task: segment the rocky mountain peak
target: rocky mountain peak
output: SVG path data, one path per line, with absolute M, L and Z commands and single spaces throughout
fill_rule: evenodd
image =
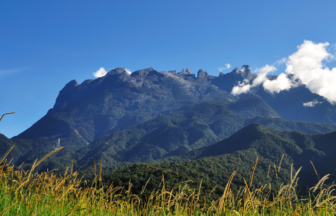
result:
M 159 74 L 160 73 L 153 68 L 151 66 L 150 68 L 138 70 L 132 73 L 131 76 L 134 77 L 144 77 L 151 73 Z
M 250 65 L 243 65 L 241 69 L 240 70 L 244 72 L 247 71 L 251 72 L 251 70 L 249 66 Z
M 111 70 L 106 74 L 107 76 L 109 75 L 118 74 L 122 74 L 120 73 L 126 72 L 127 73 L 125 69 L 126 68 L 116 68 Z
M 191 74 L 191 72 L 188 67 L 187 70 L 184 70 L 184 67 L 181 72 L 179 74 L 183 75 L 187 74 Z
M 70 82 L 66 84 L 64 88 L 61 90 L 66 90 L 71 89 L 79 85 L 77 81 L 78 80 L 71 80 Z
M 229 74 L 236 76 L 238 76 L 242 78 L 242 79 L 246 79 L 250 80 L 256 77 L 256 74 L 253 74 L 251 71 L 250 67 L 247 65 L 243 65 L 241 69 L 240 69 L 236 67 L 232 72 L 228 73 Z
M 208 75 L 209 75 L 207 71 L 202 71 L 204 70 L 200 69 L 197 74 L 197 78 L 200 80 L 204 80 L 207 79 Z

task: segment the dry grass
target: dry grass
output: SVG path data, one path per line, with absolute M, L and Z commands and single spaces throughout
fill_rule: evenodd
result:
M 335 185 L 324 188 L 323 184 L 329 175 L 325 176 L 310 190 L 318 195 L 298 200 L 296 191 L 297 177 L 301 167 L 295 174 L 291 173 L 291 180 L 286 185 L 282 184 L 276 194 L 271 192 L 271 185 L 265 185 L 259 188 L 253 188 L 252 181 L 258 158 L 253 167 L 249 183 L 245 182 L 245 187 L 241 188 L 235 195 L 230 188 L 231 183 L 236 173 L 235 171 L 228 181 L 222 196 L 217 200 L 212 201 L 211 205 L 207 206 L 200 187 L 196 190 L 187 189 L 187 185 L 183 185 L 176 191 L 166 191 L 163 175 L 162 180 L 162 188 L 152 191 L 146 200 L 141 200 L 139 196 L 131 193 L 132 185 L 130 181 L 128 189 L 111 185 L 107 188 L 101 187 L 101 169 L 92 186 L 81 187 L 82 180 L 78 178 L 78 173 L 72 170 L 61 175 L 57 175 L 52 172 L 34 173 L 34 168 L 48 156 L 61 149 L 57 149 L 38 161 L 36 160 L 30 171 L 14 170 L 14 166 L 5 161 L 0 166 L 0 215 L 334 215 L 336 211 L 335 204 L 336 197 L 332 195 Z M 146 184 L 141 192 L 145 192 Z M 277 171 L 280 169 L 281 161 Z

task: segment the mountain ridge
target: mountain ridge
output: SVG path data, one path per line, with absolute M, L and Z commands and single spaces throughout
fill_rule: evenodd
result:
M 60 161 L 65 156 L 64 162 L 74 160 L 74 166 L 78 169 L 84 169 L 92 166 L 94 160 L 99 161 L 101 156 L 103 157 L 102 166 L 115 165 L 119 163 L 128 163 L 149 162 L 168 157 L 178 156 L 189 152 L 215 143 L 221 140 L 229 137 L 251 122 L 256 121 L 279 131 L 290 131 L 299 130 L 303 132 L 318 133 L 327 133 L 332 131 L 336 131 L 336 126 L 314 123 L 294 122 L 272 117 L 256 117 L 253 119 L 248 119 L 244 118 L 228 108 L 228 107 L 211 102 L 205 102 L 201 103 L 192 103 L 184 106 L 178 110 L 157 117 L 144 123 L 135 126 L 103 137 L 97 140 L 86 147 L 76 147 L 66 146 L 62 151 L 68 151 L 68 153 L 57 153 L 45 161 Z M 31 157 L 23 157 L 19 161 L 26 160 L 26 163 L 33 163 L 36 157 L 42 157 L 41 153 L 29 155 Z M 262 105 L 264 104 L 259 98 L 251 98 Z M 251 114 L 249 107 L 246 107 L 246 113 Z M 239 112 L 244 111 L 239 107 Z M 44 154 L 49 153 L 45 149 Z M 55 168 L 48 162 L 51 168 Z M 41 168 L 45 165 L 41 163 Z M 57 162 L 58 166 L 61 163 Z

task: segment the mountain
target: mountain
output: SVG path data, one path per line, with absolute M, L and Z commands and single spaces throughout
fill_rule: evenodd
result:
M 81 169 L 91 167 L 95 159 L 97 162 L 102 154 L 103 158 L 103 166 L 116 164 L 122 162 L 140 162 L 151 161 L 172 155 L 180 155 L 192 150 L 211 144 L 231 135 L 243 126 L 244 122 L 244 118 L 234 113 L 226 107 L 212 102 L 204 102 L 199 104 L 191 103 L 171 113 L 161 115 L 151 120 L 133 127 L 103 137 L 86 146 L 75 151 L 72 145 L 70 149 L 67 145 L 63 150 L 47 159 L 46 164 L 52 161 L 71 161 L 73 158 L 75 166 Z M 43 154 L 47 154 L 48 150 L 46 150 L 33 154 L 29 154 L 29 157 L 23 157 L 19 161 L 25 160 L 27 164 L 33 163 L 36 157 L 40 158 Z M 51 168 L 57 168 L 52 165 Z M 59 166 L 59 162 L 55 163 Z M 68 154 L 61 153 L 62 151 Z
M 178 185 L 181 181 L 192 180 L 196 182 L 195 187 L 199 186 L 200 180 L 203 179 L 203 184 L 208 185 L 217 186 L 222 190 L 225 186 L 231 174 L 235 171 L 238 171 L 233 180 L 233 184 L 232 188 L 237 191 L 239 187 L 243 185 L 244 179 L 248 182 L 255 159 L 259 158 L 253 181 L 255 185 L 264 185 L 271 182 L 274 190 L 282 183 L 287 183 L 290 179 L 291 164 L 293 163 L 295 172 L 299 167 L 303 167 L 299 175 L 299 187 L 302 192 L 306 192 L 308 186 L 312 186 L 317 183 L 318 179 L 327 174 L 332 172 L 331 179 L 335 181 L 336 173 L 335 167 L 336 161 L 333 159 L 336 148 L 336 132 L 320 135 L 309 135 L 298 132 L 281 132 L 275 131 L 259 124 L 250 124 L 239 131 L 230 137 L 215 144 L 192 151 L 184 155 L 173 158 L 173 162 L 169 162 L 172 158 L 167 158 L 157 164 L 134 164 L 129 167 L 123 168 L 105 176 L 103 181 L 107 185 L 114 181 L 114 186 L 126 186 L 131 177 L 133 185 L 136 191 L 151 177 L 150 187 L 157 187 L 160 183 L 161 172 L 165 174 L 165 180 L 168 184 L 167 190 L 174 188 L 178 188 Z M 317 177 L 313 168 L 310 163 L 310 159 L 314 164 L 319 175 Z M 284 156 L 281 164 L 281 168 L 279 172 L 279 164 L 283 154 Z M 273 166 L 276 166 L 276 172 Z
M 254 88 L 247 94 L 236 97 L 230 94 L 231 89 L 243 81 L 251 83 L 256 77 L 245 64 L 241 69 L 236 68 L 230 73 L 213 76 L 202 70 L 198 70 L 197 77 L 188 70 L 164 72 L 158 72 L 152 68 L 136 71 L 130 74 L 123 68 L 113 69 L 103 77 L 92 80 L 87 80 L 80 84 L 74 80 L 68 83 L 60 92 L 53 108 L 49 110 L 47 114 L 24 132 L 11 139 L 19 149 L 14 160 L 15 164 L 25 161 L 29 164 L 52 150 L 60 137 L 62 146 L 68 147 L 49 159 L 59 166 L 66 166 L 64 162 L 73 160 L 80 167 L 86 167 L 103 154 L 105 159 L 104 164 L 109 165 L 121 162 L 137 162 L 150 161 L 170 156 L 177 156 L 192 150 L 212 144 L 231 135 L 249 123 L 257 122 L 279 131 L 291 131 L 296 130 L 311 134 L 332 132 L 336 129 L 333 125 L 310 123 L 306 121 L 335 124 L 335 106 L 324 101 L 312 107 L 302 106 L 305 101 L 323 99 L 303 86 L 273 94 L 268 93 L 261 87 Z M 8 141 L 1 143 L 1 148 L 8 148 Z M 288 120 L 300 120 L 300 122 L 292 122 Z M 277 76 L 269 76 L 270 80 Z
M 47 114 L 28 129 L 15 138 L 33 139 L 43 137 L 50 137 L 61 138 L 64 140 L 79 140 L 73 144 L 85 146 L 103 136 L 128 128 L 156 117 L 161 114 L 170 112 L 177 109 L 190 102 L 197 102 L 213 100 L 225 103 L 235 100 L 233 96 L 228 93 L 218 89 L 207 80 L 208 73 L 200 70 L 197 77 L 189 71 L 182 71 L 181 73 L 171 72 L 158 72 L 152 68 L 136 71 L 130 74 L 124 68 L 118 68 L 110 71 L 103 77 L 92 80 L 87 80 L 80 84 L 75 80 L 68 83 L 60 92 L 53 108 L 49 110 Z
M 84 148 L 77 154 L 82 154 L 85 150 L 85 154 L 77 164 L 92 166 L 93 159 L 98 160 L 103 154 L 103 164 L 108 165 L 120 162 L 142 162 L 151 161 L 172 155 L 180 155 L 192 150 L 214 143 L 224 138 L 229 136 L 239 129 L 244 123 L 244 118 L 231 112 L 228 108 L 209 102 L 198 104 L 189 104 L 176 111 L 169 114 L 163 115 L 131 128 L 101 138 Z
M 336 109 L 322 97 L 312 93 L 306 88 L 302 86 L 278 93 L 272 94 L 259 87 L 253 88 L 249 93 L 236 96 L 230 94 L 233 87 L 243 82 L 252 83 L 257 75 L 252 73 L 249 66 L 245 65 L 240 69 L 235 68 L 231 73 L 221 74 L 217 77 L 209 75 L 207 71 L 199 70 L 196 77 L 189 69 L 176 73 L 176 71 L 164 72 L 159 72 L 151 68 L 136 71 L 130 74 L 124 68 L 117 68 L 110 71 L 103 77 L 92 80 L 87 80 L 80 84 L 75 80 L 68 83 L 60 92 L 53 108 L 49 110 L 45 116 L 15 138 L 20 139 L 31 139 L 46 138 L 50 140 L 52 136 L 54 144 L 59 137 L 63 140 L 63 145 L 78 145 L 85 146 L 102 137 L 126 129 L 144 122 L 163 114 L 172 112 L 189 103 L 196 103 L 211 101 L 222 105 L 226 105 L 237 114 L 241 115 L 246 118 L 253 118 L 259 116 L 265 116 L 295 121 L 324 123 L 336 125 Z M 312 106 L 304 106 L 303 104 L 315 100 L 322 102 Z M 264 103 L 252 101 L 251 97 L 258 98 Z M 269 79 L 275 79 L 277 76 L 268 76 Z M 48 142 L 43 145 L 50 146 L 54 145 Z M 245 109 L 242 113 L 239 109 Z M 247 106 L 249 111 L 245 110 Z
M 244 107 L 248 115 L 251 114 L 249 106 L 238 107 L 239 109 L 233 110 L 240 101 L 228 105 L 228 107 L 211 102 L 204 102 L 199 104 L 191 103 L 171 113 L 162 115 L 139 125 L 103 137 L 95 141 L 88 146 L 84 147 L 76 146 L 67 146 L 60 152 L 52 156 L 42 163 L 39 169 L 43 169 L 48 163 L 49 169 L 59 167 L 64 168 L 74 160 L 75 169 L 84 169 L 92 166 L 94 160 L 98 161 L 102 155 L 103 161 L 103 166 L 115 165 L 126 162 L 131 163 L 144 162 L 148 162 L 172 156 L 178 156 L 199 148 L 210 145 L 230 136 L 248 124 L 254 122 L 258 122 L 279 131 L 293 131 L 297 130 L 306 133 L 316 134 L 336 131 L 336 126 L 316 123 L 294 122 L 272 117 L 256 117 L 252 119 L 246 119 L 235 113 L 239 112 L 244 114 Z M 33 163 L 36 158 L 40 158 L 53 149 L 46 149 L 40 152 L 32 153 L 24 157 L 21 157 L 18 163 L 25 161 L 27 165 Z M 255 105 L 264 105 L 263 101 L 257 98 L 243 99 L 243 103 L 250 101 Z M 268 113 L 274 113 L 270 106 Z
M 170 156 L 177 156 L 202 147 L 207 146 L 225 138 L 229 137 L 247 124 L 254 121 L 262 123 L 275 129 L 281 131 L 293 131 L 297 130 L 303 132 L 315 134 L 336 131 L 336 126 L 315 123 L 293 122 L 271 117 L 258 117 L 254 119 L 246 119 L 239 115 L 235 114 L 235 110 L 231 111 L 227 107 L 209 102 L 205 102 L 200 104 L 189 104 L 174 112 L 156 118 L 149 121 L 126 130 L 115 133 L 101 138 L 90 145 L 82 149 L 76 154 L 81 155 L 85 154 L 77 163 L 83 167 L 92 166 L 94 160 L 98 161 L 101 155 L 103 155 L 103 164 L 106 166 L 120 162 L 147 162 Z M 227 106 L 235 108 L 237 103 Z M 243 108 L 238 110 L 243 113 Z M 273 113 L 271 108 L 268 113 Z M 255 102 L 253 97 L 250 101 Z M 247 101 L 243 100 L 244 104 Z

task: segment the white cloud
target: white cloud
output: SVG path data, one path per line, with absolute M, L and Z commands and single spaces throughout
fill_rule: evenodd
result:
M 278 60 L 273 64 L 278 65 L 285 64 L 287 60 L 287 58 L 282 58 Z
M 304 43 L 298 46 L 298 51 L 286 58 L 281 59 L 273 64 L 282 64 L 286 61 L 286 73 L 281 73 L 275 80 L 269 80 L 266 75 L 270 72 L 277 70 L 274 66 L 267 65 L 259 70 L 258 76 L 251 85 L 245 82 L 234 87 L 231 93 L 235 95 L 248 92 L 253 86 L 262 85 L 264 89 L 272 93 L 278 93 L 284 90 L 288 90 L 293 87 L 303 84 L 312 92 L 324 97 L 331 103 L 336 103 L 336 68 L 330 69 L 323 63 L 335 59 L 333 55 L 327 52 L 326 48 L 330 43 L 314 43 L 314 42 L 305 40 Z M 293 79 L 288 78 L 288 74 L 292 74 Z M 310 102 L 307 102 L 305 106 L 309 106 Z M 294 80 L 300 80 L 298 81 L 292 81 Z
M 279 93 L 279 92 L 284 90 L 288 90 L 294 86 L 296 85 L 289 79 L 288 78 L 286 74 L 282 73 L 275 79 L 273 80 L 268 80 L 268 79 L 264 81 L 263 85 L 264 89 L 270 92 L 271 93 L 275 93 L 273 92 Z
M 303 106 L 308 107 L 313 107 L 317 104 L 319 104 L 323 103 L 316 100 L 314 100 L 309 102 L 303 103 Z
M 0 68 L 0 75 L 8 75 L 16 73 L 21 71 L 25 69 L 22 68 L 18 68 L 20 69 L 9 69 L 5 70 L 7 69 L 3 70 L 4 69 L 1 70 Z
M 102 67 L 97 71 L 92 74 L 97 78 L 105 76 L 107 73 L 107 71 Z
M 249 92 L 251 88 L 251 85 L 249 84 L 249 80 L 245 79 L 243 82 L 238 84 L 238 86 L 234 86 L 231 92 L 231 94 L 235 95 L 239 95 L 240 94 Z
M 268 80 L 269 81 L 266 76 L 267 76 L 267 74 L 276 70 L 278 70 L 273 66 L 268 65 L 256 70 L 258 73 L 258 75 L 253 81 L 250 85 L 248 80 L 244 80 L 243 83 L 239 83 L 239 85 L 234 87 L 232 90 L 231 94 L 236 95 L 249 92 L 251 88 L 255 87 L 263 83 Z
M 335 58 L 333 55 L 327 52 L 326 48 L 330 43 L 320 43 L 316 44 L 311 41 L 304 41 L 304 43 L 298 47 L 298 51 L 290 56 L 287 62 L 287 67 L 286 72 L 289 74 L 293 74 L 295 78 L 300 79 L 306 86 L 311 92 L 316 93 L 326 98 L 329 102 L 334 103 L 336 102 L 336 68 L 330 69 L 324 65 L 324 62 Z
M 220 67 L 217 69 L 221 72 L 224 70 L 231 68 L 231 65 L 229 64 L 225 64 L 225 67 Z
M 130 75 L 132 73 L 131 70 L 127 69 L 125 69 L 128 74 Z

